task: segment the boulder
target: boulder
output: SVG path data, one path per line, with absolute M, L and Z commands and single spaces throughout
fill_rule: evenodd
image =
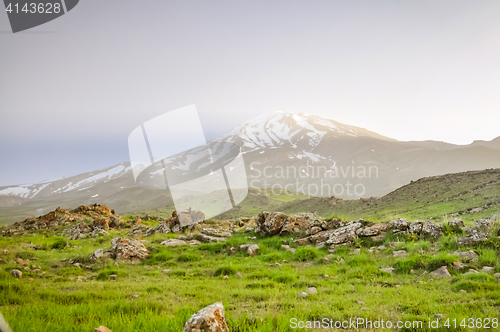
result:
M 225 318 L 225 313 L 223 305 L 221 302 L 218 302 L 206 307 L 193 315 L 184 325 L 184 332 L 230 332 Z
M 334 245 L 338 244 L 349 243 L 353 241 L 356 237 L 356 232 L 362 225 L 358 222 L 350 222 L 345 226 L 335 230 L 333 230 L 329 238 L 326 242 L 327 244 Z
M 253 244 L 251 245 L 247 248 L 247 252 L 250 256 L 254 256 L 257 255 L 260 249 L 258 245 L 257 244 Z
M 211 228 L 203 228 L 201 231 L 203 234 L 216 237 L 229 237 L 232 235 L 231 232 L 228 231 Z
M 448 226 L 456 230 L 458 230 L 465 226 L 462 220 L 457 218 L 454 218 L 448 222 Z
M 104 218 L 99 216 L 95 216 L 92 222 L 92 224 L 94 227 L 98 227 L 102 229 L 107 230 L 109 229 L 110 218 Z
M 315 216 L 311 213 L 301 213 L 303 214 L 298 214 L 287 218 L 284 224 L 281 228 L 280 233 L 281 236 L 286 236 L 290 235 L 294 233 L 298 233 L 302 232 L 309 233 L 311 228 L 311 222 L 314 226 L 314 220 Z
M 288 216 L 280 212 L 270 212 L 264 211 L 259 214 L 257 221 L 257 226 L 255 231 L 264 234 L 272 235 L 276 235 L 280 233 L 281 229 L 286 222 L 288 218 Z
M 371 226 L 363 228 L 359 228 L 356 232 L 357 235 L 361 237 L 370 237 L 378 235 L 383 231 L 385 231 L 387 227 L 387 223 L 378 223 Z
M 487 234 L 485 233 L 474 233 L 470 235 L 465 237 L 461 237 L 457 239 L 458 246 L 473 246 L 478 244 L 487 240 Z
M 493 220 L 489 219 L 481 219 L 479 220 L 474 222 L 477 228 L 482 231 L 486 231 L 492 228 L 493 224 Z
M 442 266 L 434 271 L 430 272 L 430 275 L 440 277 L 450 277 L 451 275 L 447 269 L 447 266 Z
M 440 226 L 434 224 L 429 221 L 425 221 L 422 226 L 421 234 L 426 237 L 435 238 L 440 238 L 442 234 L 442 230 Z
M 415 221 L 409 224 L 408 229 L 409 233 L 416 234 L 418 235 L 419 234 L 422 232 L 423 222 L 419 220 L 415 220 Z
M 117 260 L 124 260 L 122 261 L 131 260 L 138 260 L 146 258 L 148 254 L 148 250 L 143 244 L 143 243 L 137 240 L 125 239 L 117 237 L 111 240 L 111 253 L 115 256 Z
M 407 231 L 409 227 L 409 223 L 407 222 L 405 218 L 399 218 L 397 219 L 388 221 L 387 229 L 389 229 L 393 231 L 395 233 L 405 232 Z
M 186 241 L 177 239 L 168 239 L 160 243 L 161 245 L 168 246 L 177 246 L 188 245 L 188 243 Z
M 468 251 L 463 251 L 465 252 L 460 251 L 456 251 L 452 254 L 459 256 L 464 262 L 475 262 L 478 260 L 478 256 L 474 251 L 470 250 Z
M 13 269 L 9 271 L 10 275 L 17 279 L 21 279 L 22 277 L 22 272 L 20 270 L 16 269 Z

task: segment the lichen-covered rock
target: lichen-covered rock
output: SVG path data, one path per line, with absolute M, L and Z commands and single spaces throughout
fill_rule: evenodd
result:
M 257 221 L 257 226 L 255 230 L 257 232 L 270 235 L 276 235 L 280 233 L 281 229 L 286 222 L 288 218 L 288 216 L 280 212 L 270 212 L 264 211 L 259 214 Z
M 479 220 L 474 222 L 476 226 L 479 230 L 484 231 L 491 229 L 493 225 L 493 220 L 489 219 L 481 219 Z
M 375 236 L 386 230 L 387 226 L 387 223 L 378 223 L 367 227 L 361 228 L 359 228 L 356 232 L 357 235 L 361 237 L 368 237 Z
M 487 234 L 483 233 L 474 233 L 470 235 L 465 237 L 461 237 L 457 239 L 458 246 L 473 246 L 478 244 L 487 240 Z
M 203 234 L 216 237 L 229 237 L 232 235 L 231 232 L 224 230 L 217 229 L 213 228 L 203 228 L 201 231 Z
M 311 221 L 314 217 L 314 215 L 309 213 L 303 214 L 298 214 L 287 218 L 286 221 L 282 227 L 280 233 L 281 236 L 286 236 L 290 235 L 294 233 L 299 233 L 303 232 L 308 233 L 311 227 Z
M 393 231 L 395 233 L 405 232 L 407 231 L 409 227 L 409 223 L 407 222 L 405 218 L 399 218 L 397 219 L 388 221 L 387 229 L 389 229 Z
M 94 217 L 92 224 L 94 227 L 98 227 L 102 229 L 107 230 L 109 229 L 110 218 L 104 218 L 99 216 L 95 216 L 97 217 Z
M 220 301 L 216 303 L 206 307 L 195 314 L 186 322 L 184 328 L 184 332 L 230 332 L 225 318 L 225 313 L 223 305 Z
M 425 221 L 422 226 L 421 234 L 426 237 L 435 238 L 440 238 L 442 234 L 442 230 L 440 226 L 434 224 L 429 221 Z
M 421 233 L 422 232 L 423 222 L 419 220 L 415 220 L 415 221 L 409 224 L 408 228 L 408 232 L 413 234 L 417 234 L 417 235 Z
M 326 242 L 327 244 L 332 245 L 347 243 L 352 242 L 356 237 L 356 231 L 363 225 L 358 222 L 349 222 L 346 226 L 333 230 L 329 238 Z
M 463 252 L 459 251 L 455 251 L 453 254 L 458 256 L 465 262 L 474 262 L 478 261 L 478 256 L 474 251 L 470 250 L 469 251 L 465 251 Z
M 448 222 L 448 226 L 456 230 L 460 229 L 465 226 L 462 220 L 457 218 L 454 218 Z
M 194 238 L 195 239 L 201 242 L 206 243 L 215 243 L 220 242 L 228 240 L 227 239 L 223 237 L 213 236 L 206 235 L 206 234 L 201 233 L 193 236 Z
M 124 260 L 122 261 L 131 260 L 138 260 L 146 258 L 148 254 L 148 250 L 143 244 L 143 243 L 137 240 L 125 239 L 117 237 L 111 240 L 111 253 L 115 256 L 117 260 Z

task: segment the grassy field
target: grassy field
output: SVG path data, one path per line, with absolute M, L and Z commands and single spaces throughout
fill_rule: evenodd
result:
M 0 310 L 14 331 L 90 331 L 102 324 L 114 331 L 181 331 L 184 323 L 191 315 L 205 306 L 221 300 L 224 304 L 231 331 L 281 331 L 304 330 L 291 328 L 290 320 L 294 318 L 300 321 L 328 319 L 341 320 L 360 317 L 372 320 L 423 321 L 423 328 L 401 330 L 427 331 L 428 320 L 435 320 L 435 314 L 445 315 L 440 324 L 444 324 L 446 319 L 481 318 L 500 318 L 500 285 L 490 273 L 463 275 L 470 268 L 479 269 L 483 266 L 493 266 L 500 273 L 499 254 L 499 241 L 491 241 L 479 248 L 461 248 L 461 250 L 474 249 L 479 253 L 479 260 L 460 271 L 451 268 L 452 263 L 461 259 L 450 254 L 456 250 L 456 235 L 451 234 L 436 241 L 410 241 L 405 237 L 398 238 L 390 234 L 384 242 L 388 249 L 368 253 L 368 248 L 377 244 L 366 241 L 356 241 L 356 246 L 361 248 L 361 254 L 352 255 L 355 247 L 341 247 L 335 250 L 327 264 L 323 258 L 330 254 L 326 249 L 300 246 L 294 254 L 285 250 L 280 245 L 292 239 L 278 237 L 249 239 L 250 234 L 236 234 L 223 243 L 178 247 L 164 247 L 158 243 L 174 234 L 154 235 L 145 242 L 151 253 L 148 259 L 138 264 L 117 262 L 111 259 L 93 262 L 87 257 L 98 248 L 109 248 L 111 238 L 127 231 L 112 231 L 110 236 L 66 242 L 61 238 L 50 236 L 53 231 L 46 231 L 31 237 L 0 238 L 0 247 L 9 251 L 1 256 L 0 287 Z M 42 276 L 38 273 L 22 269 L 23 277 L 20 281 L 8 275 L 8 270 L 20 267 L 12 261 L 18 258 L 30 260 L 31 269 L 38 267 L 47 272 Z M 245 251 L 231 254 L 229 249 L 246 243 L 257 243 L 261 251 L 259 256 L 249 257 Z M 453 276 L 449 280 L 422 274 L 447 264 Z M 299 299 L 297 293 L 316 286 L 318 293 Z M 406 249 L 410 255 L 406 258 L 394 258 L 392 251 Z M 379 270 L 390 265 L 396 269 L 392 274 Z M 89 281 L 77 281 L 76 276 L 84 276 Z M 73 267 L 74 262 L 80 263 L 82 268 Z M 393 248 L 389 247 L 392 242 L 398 242 Z M 460 327 L 451 330 L 468 330 Z M 117 275 L 115 281 L 109 275 Z M 412 268 L 416 273 L 410 274 Z

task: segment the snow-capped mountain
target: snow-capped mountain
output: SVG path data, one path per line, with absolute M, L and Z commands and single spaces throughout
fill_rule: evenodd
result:
M 261 149 L 291 146 L 295 148 L 301 146 L 309 150 L 314 150 L 325 137 L 369 137 L 384 140 L 393 140 L 362 128 L 346 125 L 335 121 L 304 113 L 299 114 L 295 113 L 291 113 L 275 112 L 277 113 L 266 114 L 253 119 L 238 126 L 219 139 L 225 141 L 235 143 L 239 145 L 245 153 Z
M 221 137 L 209 143 L 213 152 L 227 143 L 234 143 L 241 147 L 250 189 L 277 187 L 292 191 L 298 191 L 315 196 L 334 196 L 346 198 L 381 196 L 411 181 L 422 177 L 457 172 L 490 168 L 500 168 L 500 138 L 490 141 L 477 141 L 470 145 L 462 146 L 433 141 L 415 142 L 401 142 L 361 128 L 347 125 L 313 115 L 277 112 L 258 117 L 236 127 Z M 141 188 L 136 185 L 129 162 L 124 162 L 111 167 L 66 178 L 56 179 L 39 183 L 0 187 L 0 222 L 10 222 L 33 215 L 38 215 L 59 206 L 69 207 L 98 202 L 110 205 L 119 212 L 123 212 L 166 205 L 170 202 L 168 191 Z M 172 168 L 188 172 L 207 164 L 207 160 L 197 158 L 189 151 L 173 159 Z M 333 190 L 341 188 L 348 189 L 349 183 L 354 186 L 361 184 L 364 190 L 348 196 L 347 191 Z M 316 193 L 310 190 L 312 185 L 322 189 Z M 368 169 L 374 170 L 373 174 L 361 174 Z M 156 171 L 149 174 L 151 178 L 160 174 Z

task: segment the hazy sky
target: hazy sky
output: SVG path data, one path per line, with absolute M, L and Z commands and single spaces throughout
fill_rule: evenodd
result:
M 362 127 L 399 140 L 439 140 L 466 145 L 476 139 L 490 140 L 500 135 L 500 1 L 338 1 L 248 0 L 244 1 L 82 0 L 72 11 L 58 19 L 23 33 L 11 34 L 6 12 L 0 14 L 0 185 L 31 182 L 59 176 L 68 176 L 109 166 L 128 159 L 127 136 L 136 126 L 162 113 L 187 105 L 196 104 L 208 139 L 215 138 L 241 122 L 263 113 L 278 111 L 305 112 L 330 118 L 343 123 Z

